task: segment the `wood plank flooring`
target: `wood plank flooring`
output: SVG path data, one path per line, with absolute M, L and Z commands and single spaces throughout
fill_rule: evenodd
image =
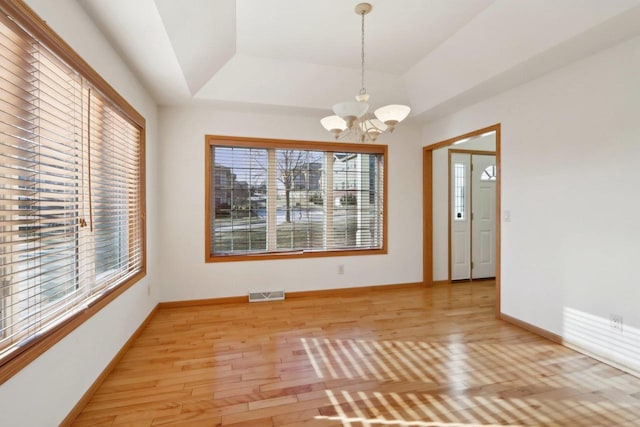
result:
M 428 289 L 420 287 L 388 289 L 333 296 L 291 299 L 279 302 L 231 304 L 161 309 L 75 420 L 74 426 L 167 425 L 194 426 L 323 426 L 447 426 L 640 426 L 640 379 L 494 318 L 494 282 L 476 282 Z

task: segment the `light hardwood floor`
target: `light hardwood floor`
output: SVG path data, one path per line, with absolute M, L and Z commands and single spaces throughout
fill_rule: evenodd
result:
M 640 426 L 640 379 L 494 318 L 494 282 L 476 282 L 435 288 L 411 287 L 370 291 L 358 294 L 292 299 L 280 302 L 231 304 L 161 309 L 75 420 L 77 426 L 117 425 L 272 426 L 465 426 Z

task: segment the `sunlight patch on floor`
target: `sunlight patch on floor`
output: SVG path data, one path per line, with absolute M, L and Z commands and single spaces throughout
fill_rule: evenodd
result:
M 344 426 L 408 426 L 476 427 L 534 425 L 580 425 L 597 420 L 603 425 L 621 425 L 640 419 L 640 410 L 635 399 L 624 399 L 626 377 L 580 354 L 568 357 L 564 348 L 553 343 L 537 340 L 532 342 L 503 344 L 486 342 L 461 343 L 456 341 L 436 343 L 315 338 L 301 338 L 306 353 L 318 377 L 352 383 L 346 390 L 325 389 L 330 405 L 315 418 L 342 422 Z M 610 389 L 603 390 L 602 384 L 605 379 Z M 371 384 L 378 384 L 374 392 Z

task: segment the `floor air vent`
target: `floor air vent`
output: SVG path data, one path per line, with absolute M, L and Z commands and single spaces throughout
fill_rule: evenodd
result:
M 265 301 L 284 300 L 285 298 L 285 291 L 273 291 L 269 292 L 249 292 L 249 302 L 261 302 Z

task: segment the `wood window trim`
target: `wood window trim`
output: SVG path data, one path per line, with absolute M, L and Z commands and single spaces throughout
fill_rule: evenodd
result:
M 65 61 L 89 81 L 107 97 L 114 102 L 133 123 L 143 128 L 145 127 L 145 118 L 139 113 L 78 54 L 41 18 L 25 3 L 21 0 L 0 0 L 0 9 L 23 27 L 39 40 L 53 52 Z
M 122 283 L 105 292 L 101 297 L 80 311 L 73 314 L 50 329 L 28 341 L 0 361 L 0 386 L 5 382 L 76 329 L 146 275 L 147 258 L 146 249 L 146 167 L 145 163 L 146 119 L 139 113 L 119 94 L 43 20 L 22 0 L 0 0 L 0 12 L 5 14 L 29 32 L 44 45 L 62 59 L 96 88 L 117 107 L 126 119 L 140 130 L 140 208 L 142 215 L 141 237 L 142 241 L 142 265 L 140 270 Z
M 205 135 L 205 231 L 205 262 L 209 263 L 285 259 L 372 255 L 387 255 L 388 241 L 388 175 L 389 165 L 387 145 L 377 144 L 345 143 L 333 142 L 259 138 L 213 135 Z M 231 255 L 212 255 L 210 251 L 212 238 L 210 226 L 211 214 L 211 185 L 210 172 L 212 167 L 211 162 L 210 149 L 214 146 L 241 146 L 251 148 L 285 148 L 301 150 L 313 150 L 375 154 L 380 154 L 384 156 L 383 193 L 382 246 L 378 249 L 353 249 L 349 250 L 301 251 Z
M 0 385 L 1 385 L 41 355 L 47 351 L 82 324 L 123 293 L 147 274 L 144 269 L 119 286 L 114 288 L 108 293 L 88 307 L 60 323 L 37 338 L 27 343 L 13 353 L 0 367 Z

